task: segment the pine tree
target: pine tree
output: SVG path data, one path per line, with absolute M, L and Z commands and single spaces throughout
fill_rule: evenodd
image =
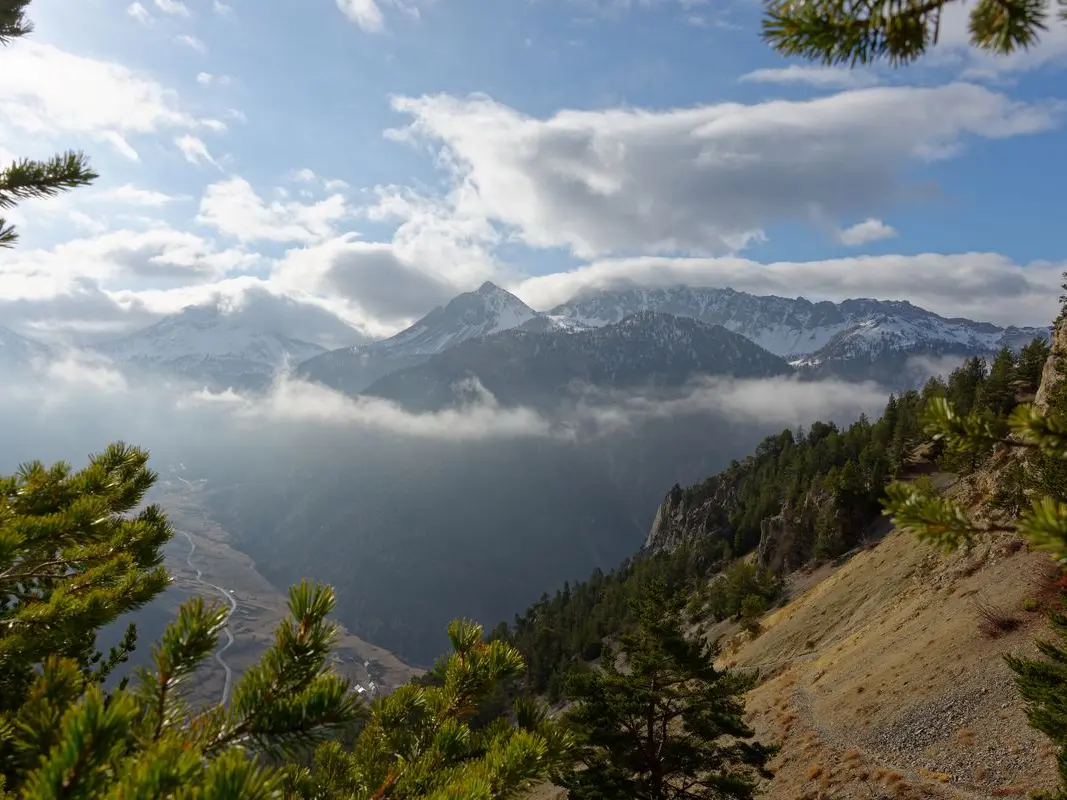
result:
M 21 201 L 29 198 L 50 197 L 71 189 L 89 184 L 99 176 L 89 168 L 85 155 L 76 151 L 68 151 L 43 161 L 26 159 L 20 159 L 0 170 L 0 210 L 11 208 Z M 14 39 L 26 36 L 34 29 L 24 13 L 31 0 L 0 0 L 0 45 L 7 45 Z M 16 243 L 18 236 L 13 227 L 0 216 L 0 247 L 11 247 Z
M 120 442 L 91 458 L 88 466 L 76 473 L 63 461 L 49 468 L 37 461 L 23 465 L 16 475 L 0 478 L 0 713 L 8 712 L 21 699 L 36 676 L 35 669 L 48 655 L 75 660 L 86 679 L 100 684 L 116 666 L 126 660 L 136 640 L 135 629 L 105 658 L 95 648 L 95 631 L 145 604 L 165 588 L 169 579 L 162 565 L 162 547 L 173 535 L 160 508 L 151 504 L 130 517 L 157 477 L 147 466 L 148 453 Z
M 0 480 L 0 780 L 0 798 L 187 798 L 229 800 L 285 797 L 348 798 L 356 785 L 364 797 L 501 799 L 567 768 L 570 740 L 530 701 L 517 701 L 514 726 L 502 719 L 486 719 L 477 732 L 467 723 L 472 708 L 501 682 L 525 669 L 521 654 L 504 642 L 483 643 L 480 627 L 458 621 L 449 628 L 455 651 L 442 665 L 440 687 L 409 685 L 367 708 L 349 682 L 328 667 L 337 627 L 327 619 L 336 602 L 331 588 L 304 582 L 289 591 L 290 616 L 277 630 L 272 647 L 238 679 L 229 705 L 193 710 L 185 695 L 198 667 L 216 649 L 227 611 L 196 598 L 184 604 L 151 653 L 151 663 L 108 693 L 101 684 L 127 658 L 135 643 L 134 630 L 106 658 L 93 648 L 99 629 L 162 593 L 170 580 L 162 566 L 162 549 L 173 533 L 162 511 L 152 504 L 137 510 L 156 479 L 144 451 L 117 442 L 76 473 L 64 462 L 49 468 L 35 462 Z M 318 760 L 303 768 L 318 744 Z
M 1028 393 L 1036 392 L 1039 386 L 1045 364 L 1050 354 L 1050 346 L 1046 340 L 1036 337 L 1031 343 L 1023 347 L 1019 353 L 1016 380 L 1018 388 L 1022 391 Z
M 942 11 L 951 4 L 961 4 L 965 0 L 925 0 L 921 2 L 857 2 L 850 0 L 768 0 L 762 26 L 763 39 L 784 55 L 797 55 L 829 65 L 844 64 L 852 66 L 886 60 L 892 65 L 902 65 L 919 59 L 937 42 Z M 977 0 L 969 14 L 970 43 L 979 50 L 1005 55 L 1034 46 L 1047 29 L 1051 3 L 1046 0 Z M 1067 10 L 1062 4 L 1057 16 L 1067 20 Z
M 481 625 L 457 620 L 448 628 L 453 652 L 438 665 L 439 681 L 420 685 L 413 682 L 374 702 L 367 722 L 351 752 L 346 752 L 334 741 L 318 747 L 312 768 L 290 768 L 286 778 L 286 798 L 359 797 L 494 800 L 512 797 L 535 782 L 562 772 L 569 766 L 571 742 L 561 728 L 548 720 L 544 708 L 527 698 L 519 698 L 514 709 L 515 724 L 500 716 L 476 731 L 470 723 L 477 707 L 504 681 L 522 674 L 524 661 L 516 649 L 503 641 L 483 642 Z
M 1015 404 L 1015 384 L 1017 368 L 1016 357 L 1012 350 L 1008 347 L 1004 347 L 998 353 L 990 365 L 989 372 L 979 394 L 979 402 L 988 410 L 997 415 L 1002 415 L 1008 412 Z
M 619 653 L 606 649 L 600 668 L 574 672 L 568 678 L 566 695 L 576 705 L 565 718 L 576 736 L 580 768 L 562 780 L 573 800 L 667 800 L 671 798 L 748 798 L 754 795 L 756 784 L 772 749 L 752 741 L 753 731 L 744 724 L 743 694 L 752 686 L 752 678 L 714 668 L 714 646 L 687 639 L 681 629 L 681 597 L 669 597 L 661 583 L 653 582 L 633 606 L 637 627 L 621 636 Z

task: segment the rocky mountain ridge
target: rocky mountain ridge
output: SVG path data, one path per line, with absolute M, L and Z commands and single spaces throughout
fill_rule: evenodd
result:
M 435 355 L 424 364 L 387 375 L 370 386 L 364 393 L 397 401 L 405 407 L 422 410 L 438 410 L 463 401 L 454 388 L 474 379 L 501 404 L 544 406 L 566 399 L 578 399 L 586 388 L 658 390 L 679 387 L 697 376 L 714 375 L 741 378 L 758 378 L 789 375 L 794 371 L 785 361 L 722 327 L 654 312 L 641 312 L 612 325 L 572 332 L 536 333 L 516 328 L 490 337 L 473 339 Z
M 718 324 L 744 336 L 769 351 L 785 358 L 818 361 L 876 350 L 887 344 L 894 350 L 908 350 L 933 343 L 964 348 L 968 353 L 993 352 L 1005 345 L 1019 347 L 1038 335 L 1048 335 L 1048 328 L 1005 327 L 960 318 L 948 319 L 907 302 L 857 298 L 834 303 L 828 301 L 812 302 L 802 297 L 757 296 L 727 288 L 702 288 L 680 285 L 666 288 L 610 290 L 591 293 L 555 307 L 547 315 L 563 323 L 586 327 L 610 324 L 639 311 L 652 310 Z

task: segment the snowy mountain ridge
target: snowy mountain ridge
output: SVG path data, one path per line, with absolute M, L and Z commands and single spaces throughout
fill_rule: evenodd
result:
M 243 307 L 232 308 L 222 303 L 189 306 L 147 327 L 96 346 L 95 350 L 118 364 L 142 371 L 174 375 L 216 388 L 264 388 L 285 363 L 294 365 L 328 351 L 328 345 L 306 340 L 295 334 L 312 335 L 326 343 L 359 340 L 363 336 L 339 319 L 319 308 L 293 303 L 281 298 L 259 298 Z
M 609 290 L 591 293 L 553 308 L 547 315 L 565 325 L 597 327 L 614 323 L 637 312 L 652 311 L 693 318 L 724 327 L 749 339 L 772 353 L 792 360 L 821 361 L 828 357 L 845 358 L 889 350 L 908 350 L 930 346 L 977 353 L 994 352 L 1006 344 L 1017 348 L 1037 336 L 1047 336 L 1050 329 L 1006 327 L 964 319 L 947 319 L 905 301 L 884 301 L 864 298 L 833 302 L 746 294 L 737 290 L 675 286 L 670 288 Z
M 358 347 L 354 351 L 377 356 L 398 355 L 410 356 L 421 355 L 433 355 L 462 342 L 519 327 L 541 316 L 514 295 L 490 282 L 485 282 L 476 291 L 460 294 L 443 306 L 437 307 L 410 327 L 387 339 Z
M 408 328 L 384 340 L 322 354 L 300 365 L 297 374 L 349 393 L 358 393 L 379 378 L 396 370 L 418 365 L 435 355 L 465 342 L 513 329 L 557 329 L 556 323 L 532 309 L 514 295 L 490 282 L 485 282 L 477 290 L 460 294 L 443 306 L 438 306 Z

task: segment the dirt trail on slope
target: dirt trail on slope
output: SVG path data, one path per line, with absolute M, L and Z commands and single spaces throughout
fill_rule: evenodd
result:
M 870 549 L 859 552 L 838 569 L 825 568 L 817 575 L 793 575 L 794 601 L 766 617 L 761 637 L 724 651 L 723 664 L 760 670 L 766 679 L 748 698 L 750 721 L 764 740 L 783 744 L 772 765 L 776 777 L 763 788 L 769 800 L 811 798 L 952 798 L 1025 797 L 1030 790 L 1055 786 L 1055 763 L 1047 739 L 1028 728 L 1004 653 L 1037 654 L 1033 639 L 1048 633 L 1043 614 L 1022 610 L 1050 565 L 1046 556 L 1028 552 L 1009 539 L 989 539 L 968 552 L 948 555 L 895 530 Z M 981 631 L 976 600 L 993 606 L 1018 621 L 1018 629 L 990 638 Z

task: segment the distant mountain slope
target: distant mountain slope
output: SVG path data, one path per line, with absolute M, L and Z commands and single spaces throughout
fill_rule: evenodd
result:
M 424 364 L 387 375 L 366 389 L 367 394 L 392 399 L 411 409 L 436 410 L 462 399 L 455 390 L 464 380 L 475 378 L 504 405 L 549 406 L 587 386 L 609 389 L 652 389 L 676 387 L 699 375 L 719 375 L 747 378 L 787 375 L 793 371 L 785 361 L 720 326 L 654 312 L 640 312 L 612 325 L 575 332 L 534 333 L 515 329 L 482 339 L 475 339 L 435 355 Z
M 32 369 L 35 363 L 41 360 L 47 360 L 53 356 L 52 349 L 47 345 L 19 334 L 5 327 L 0 327 L 0 370 L 9 371 L 26 371 Z
M 283 298 L 271 298 L 269 309 L 256 305 L 230 308 L 220 303 L 188 307 L 148 327 L 97 346 L 97 350 L 117 362 L 138 370 L 179 376 L 218 389 L 260 389 L 268 385 L 278 368 L 287 362 L 293 365 L 327 351 L 327 345 L 341 341 L 360 341 L 363 335 L 325 310 L 306 304 L 298 304 Z M 319 343 L 302 336 L 314 337 Z
M 657 289 L 636 289 L 597 291 L 552 308 L 548 315 L 562 323 L 590 326 L 608 325 L 636 312 L 649 310 L 695 318 L 739 333 L 772 353 L 789 358 L 809 357 L 830 346 L 824 358 L 842 360 L 888 349 L 897 351 L 954 350 L 970 355 L 995 351 L 1006 344 L 1018 348 L 1036 336 L 1049 335 L 1046 328 L 1006 328 L 965 319 L 948 319 L 903 301 L 852 299 L 835 304 L 827 301 L 815 303 L 799 297 L 794 299 L 772 296 L 757 296 L 729 289 L 712 289 L 679 286 Z
M 360 346 L 335 350 L 312 358 L 299 366 L 297 375 L 348 393 L 358 393 L 382 376 L 394 371 L 422 363 L 431 356 L 473 339 L 513 328 L 538 320 L 540 315 L 510 293 L 487 281 L 476 291 L 460 294 L 443 307 L 437 307 L 410 327 L 387 339 Z

